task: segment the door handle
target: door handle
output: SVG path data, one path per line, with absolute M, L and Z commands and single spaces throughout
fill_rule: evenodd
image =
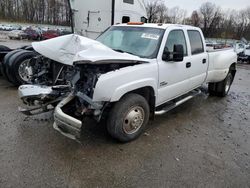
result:
M 188 62 L 187 64 L 186 62 L 186 68 L 190 68 L 192 64 L 190 63 L 192 62 Z
M 204 64 L 206 64 L 207 60 L 205 59 L 203 59 L 202 62 Z

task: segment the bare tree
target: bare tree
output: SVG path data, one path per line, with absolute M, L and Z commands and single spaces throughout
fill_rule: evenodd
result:
M 146 3 L 146 7 L 148 19 L 148 22 L 151 23 L 161 22 L 162 23 L 166 22 L 167 18 L 167 8 L 163 0 L 152 0 L 154 1 L 149 1 Z
M 203 26 L 203 31 L 206 36 L 208 36 L 208 37 L 212 35 L 212 31 L 213 32 L 216 30 L 220 23 L 222 16 L 221 8 L 216 6 L 216 5 L 209 2 L 205 2 L 207 3 L 202 4 L 200 8 L 200 12 L 202 16 L 202 21 L 201 19 Z
M 169 20 L 169 22 L 175 24 L 185 24 L 185 20 L 187 13 L 187 11 L 183 9 L 181 9 L 178 7 L 173 7 L 173 8 L 169 10 L 169 16 L 168 14 Z
M 197 11 L 193 11 L 192 15 L 191 16 L 191 20 L 190 18 L 191 25 L 198 27 L 200 26 L 200 20 L 201 20 L 199 15 Z

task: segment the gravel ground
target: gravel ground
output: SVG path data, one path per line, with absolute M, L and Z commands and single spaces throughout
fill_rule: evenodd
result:
M 144 187 L 250 187 L 250 65 L 240 66 L 229 96 L 225 98 L 210 97 L 204 93 L 170 112 L 162 116 L 156 117 L 155 121 L 150 123 L 145 134 L 133 143 L 121 144 L 110 138 L 103 124 L 97 124 L 92 121 L 87 121 L 80 143 L 65 138 L 52 128 L 51 114 L 42 115 L 33 117 L 27 117 L 17 112 L 19 102 L 17 96 L 17 89 L 0 77 L 0 187 L 33 187 Z

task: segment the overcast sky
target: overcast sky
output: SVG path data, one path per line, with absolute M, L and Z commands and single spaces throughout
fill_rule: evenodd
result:
M 207 0 L 207 1 L 205 0 L 165 0 L 166 2 L 167 7 L 171 8 L 177 6 L 178 6 L 183 9 L 186 9 L 188 12 L 188 14 L 191 14 L 193 10 L 199 9 L 200 5 L 203 3 L 208 1 L 216 4 L 217 5 L 221 6 L 224 9 L 241 9 L 250 6 L 250 0 Z

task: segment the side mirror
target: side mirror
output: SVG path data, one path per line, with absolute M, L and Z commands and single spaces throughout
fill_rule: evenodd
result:
M 183 45 L 174 45 L 173 52 L 169 52 L 168 49 L 169 48 L 165 48 L 163 53 L 162 60 L 165 61 L 171 61 L 178 62 L 183 61 L 184 57 L 184 49 Z
M 184 49 L 183 45 L 174 45 L 173 60 L 173 61 L 178 62 L 183 61 L 184 57 Z

